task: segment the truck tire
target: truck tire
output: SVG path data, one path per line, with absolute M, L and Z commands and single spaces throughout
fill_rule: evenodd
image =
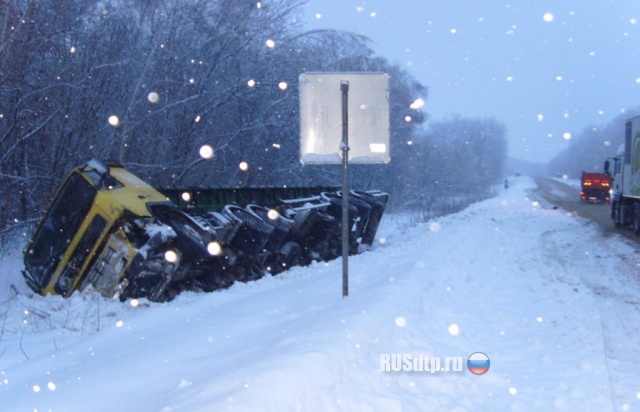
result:
M 614 202 L 612 205 L 611 213 L 611 217 L 616 228 L 620 228 L 622 227 L 622 223 L 620 219 L 620 206 L 618 202 Z

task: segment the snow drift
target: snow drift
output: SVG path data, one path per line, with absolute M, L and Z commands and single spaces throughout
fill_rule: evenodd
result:
M 170 303 L 159 304 L 142 301 L 119 302 L 106 300 L 89 291 L 66 299 L 31 295 L 20 278 L 21 255 L 5 257 L 1 263 L 0 402 L 4 411 L 136 410 L 155 411 L 255 410 L 272 411 L 391 411 L 560 410 L 573 411 L 640 410 L 640 257 L 636 245 L 618 236 L 606 235 L 594 225 L 534 198 L 532 180 L 522 177 L 495 198 L 474 205 L 457 214 L 410 227 L 402 216 L 385 216 L 373 249 L 350 259 L 350 297 L 341 298 L 341 260 L 292 269 L 280 275 L 206 294 L 184 293 Z M 476 376 L 468 371 L 439 373 L 379 371 L 382 354 L 420 354 L 467 359 L 474 351 L 486 354 L 492 362 L 487 374 Z

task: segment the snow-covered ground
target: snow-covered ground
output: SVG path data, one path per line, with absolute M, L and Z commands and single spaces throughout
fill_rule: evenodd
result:
M 386 215 L 374 249 L 350 259 L 350 296 L 341 297 L 341 260 L 295 268 L 283 274 L 209 294 L 186 293 L 165 304 L 108 301 L 88 292 L 69 298 L 31 296 L 20 277 L 20 256 L 4 257 L 0 267 L 0 403 L 2 411 L 216 411 L 221 410 L 272 411 L 640 411 L 640 256 L 636 245 L 618 236 L 603 234 L 594 224 L 547 206 L 531 194 L 535 184 L 526 176 L 513 180 L 508 191 L 453 215 L 409 228 L 402 217 Z M 381 357 L 392 354 L 463 358 L 463 371 L 432 373 L 428 371 L 381 371 Z M 467 358 L 476 351 L 490 358 L 489 372 L 477 376 L 466 370 Z M 14 284 L 20 293 L 15 295 L 9 285 Z

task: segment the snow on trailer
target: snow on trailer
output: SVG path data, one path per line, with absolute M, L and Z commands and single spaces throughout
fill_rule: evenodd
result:
M 74 169 L 63 182 L 25 250 L 23 277 L 31 289 L 37 293 L 70 296 L 73 292 L 91 287 L 104 296 L 124 300 L 132 298 L 146 298 L 152 301 L 169 301 L 182 291 L 211 291 L 228 287 L 236 281 L 251 281 L 268 274 L 276 274 L 296 265 L 305 265 L 317 260 L 327 261 L 338 257 L 342 242 L 339 212 L 342 206 L 342 197 L 335 192 L 315 192 L 320 188 L 248 188 L 221 190 L 198 189 L 189 191 L 177 189 L 170 193 L 183 201 L 179 207 L 166 196 L 117 164 L 108 164 L 92 159 L 84 165 Z M 349 204 L 352 211 L 349 224 L 349 251 L 354 254 L 372 243 L 389 196 L 377 191 L 367 192 L 355 192 Z M 281 196 L 303 196 L 303 207 L 296 206 L 296 199 L 283 200 Z M 321 199 L 312 209 L 306 206 L 310 199 Z

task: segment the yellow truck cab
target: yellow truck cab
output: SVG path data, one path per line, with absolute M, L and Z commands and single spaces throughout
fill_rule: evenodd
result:
M 25 252 L 25 270 L 23 274 L 28 285 L 37 293 L 69 296 L 73 291 L 91 286 L 105 296 L 118 298 L 132 280 L 127 275 L 133 268 L 139 272 L 143 269 L 141 263 L 135 261 L 138 254 L 147 252 L 144 247 L 156 234 L 139 232 L 151 230 L 148 223 L 154 219 L 150 207 L 157 205 L 172 205 L 165 196 L 117 164 L 108 165 L 92 159 L 84 165 L 74 169 L 69 173 L 60 187 L 35 232 Z M 171 237 L 171 228 L 155 223 L 160 237 Z M 159 264 L 166 266 L 161 271 L 170 276 L 175 269 L 166 259 Z M 157 280 L 155 285 L 142 286 L 150 288 L 159 286 Z

